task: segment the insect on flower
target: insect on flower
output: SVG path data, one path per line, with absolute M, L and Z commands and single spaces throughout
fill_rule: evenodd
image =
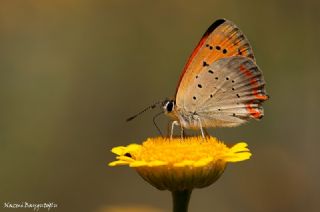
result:
M 205 128 L 223 127 L 231 127 L 238 126 L 246 122 L 250 119 L 262 119 L 264 112 L 261 103 L 269 98 L 266 93 L 264 78 L 261 71 L 256 63 L 253 51 L 247 39 L 237 26 L 230 21 L 223 19 L 219 19 L 212 24 L 204 34 L 189 58 L 181 74 L 174 98 L 158 102 L 150 106 L 141 112 L 127 120 L 131 120 L 140 114 L 161 104 L 163 109 L 162 113 L 157 114 L 154 118 L 163 113 L 170 117 L 172 121 L 171 130 L 171 137 L 172 137 L 174 126 L 180 126 L 182 135 L 184 129 L 189 129 L 200 130 L 203 138 Z

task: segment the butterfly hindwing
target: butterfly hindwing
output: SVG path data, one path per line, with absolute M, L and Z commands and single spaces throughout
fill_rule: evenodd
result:
M 212 24 L 204 34 L 202 38 L 194 50 L 187 62 L 182 72 L 176 93 L 176 100 L 177 104 L 184 105 L 184 96 L 185 90 L 188 86 L 189 82 L 203 69 L 201 68 L 208 66 L 219 59 L 238 55 L 250 58 L 254 61 L 254 57 L 252 49 L 248 41 L 244 35 L 237 26 L 230 21 L 223 19 L 219 19 Z
M 237 56 L 224 58 L 217 61 L 208 66 L 202 68 L 201 70 L 189 84 L 184 95 L 185 100 L 184 111 L 196 114 L 200 117 L 203 127 L 232 126 L 236 126 L 244 122 L 250 118 L 259 119 L 263 116 L 263 110 L 261 103 L 268 98 L 265 89 L 265 82 L 262 73 L 253 60 L 247 57 Z

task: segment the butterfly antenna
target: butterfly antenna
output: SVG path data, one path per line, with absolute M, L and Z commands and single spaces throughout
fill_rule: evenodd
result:
M 165 112 L 163 111 L 159 112 L 161 113 L 156 114 L 153 118 L 153 122 L 157 130 L 161 136 L 162 137 L 164 137 L 161 131 L 156 122 L 156 118 L 163 114 Z
M 157 102 L 155 103 L 152 105 L 151 105 L 144 109 L 140 112 L 131 117 L 127 118 L 126 120 L 127 122 L 132 120 L 136 118 L 138 116 L 147 111 L 151 109 L 153 109 L 162 102 Z

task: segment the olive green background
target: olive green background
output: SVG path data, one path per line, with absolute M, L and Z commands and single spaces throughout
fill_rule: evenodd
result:
M 180 73 L 188 57 L 208 26 L 217 18 L 226 18 L 236 23 L 248 37 L 253 47 L 258 64 L 263 71 L 267 83 L 266 87 L 271 99 L 264 104 L 265 116 L 260 122 L 252 121 L 242 127 L 210 130 L 211 134 L 230 144 L 245 140 L 254 154 L 251 160 L 230 165 L 220 180 L 210 187 L 194 191 L 190 204 L 190 211 L 256 212 L 315 211 L 319 209 L 320 184 L 319 155 L 320 142 L 319 138 L 320 68 L 319 50 L 320 24 L 320 1 L 271 0 L 267 1 L 226 0 L 222 1 L 163 1 L 117 0 L 85 1 L 81 0 L 27 1 L 0 1 L 0 207 L 0 211 L 32 211 L 32 209 L 3 209 L 3 202 L 19 203 L 25 201 L 33 203 L 55 202 L 59 207 L 50 211 L 112 211 L 116 208 L 126 207 L 130 211 L 138 207 L 150 207 L 144 211 L 158 210 L 171 211 L 171 197 L 169 192 L 157 190 L 145 182 L 132 170 L 126 167 L 109 168 L 106 164 L 115 158 L 110 149 L 114 146 L 140 142 L 148 137 L 158 135 L 151 118 L 159 109 L 146 113 L 132 122 L 126 123 L 125 119 L 157 100 L 173 96 Z M 166 117 L 161 117 L 158 122 L 165 131 L 167 121 Z

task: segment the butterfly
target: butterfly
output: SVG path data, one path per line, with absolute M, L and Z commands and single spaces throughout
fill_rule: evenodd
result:
M 161 102 L 164 113 L 172 119 L 171 132 L 171 138 L 175 125 L 180 126 L 182 135 L 184 129 L 189 129 L 200 130 L 203 137 L 205 136 L 204 129 L 208 128 L 225 127 L 233 127 L 241 125 L 251 119 L 261 119 L 264 114 L 262 103 L 270 97 L 266 94 L 264 78 L 262 72 L 256 63 L 252 48 L 248 40 L 236 25 L 230 21 L 225 19 L 218 19 L 206 31 L 190 56 L 181 74 L 174 98 L 165 100 Z M 151 108 L 156 107 L 153 104 Z

